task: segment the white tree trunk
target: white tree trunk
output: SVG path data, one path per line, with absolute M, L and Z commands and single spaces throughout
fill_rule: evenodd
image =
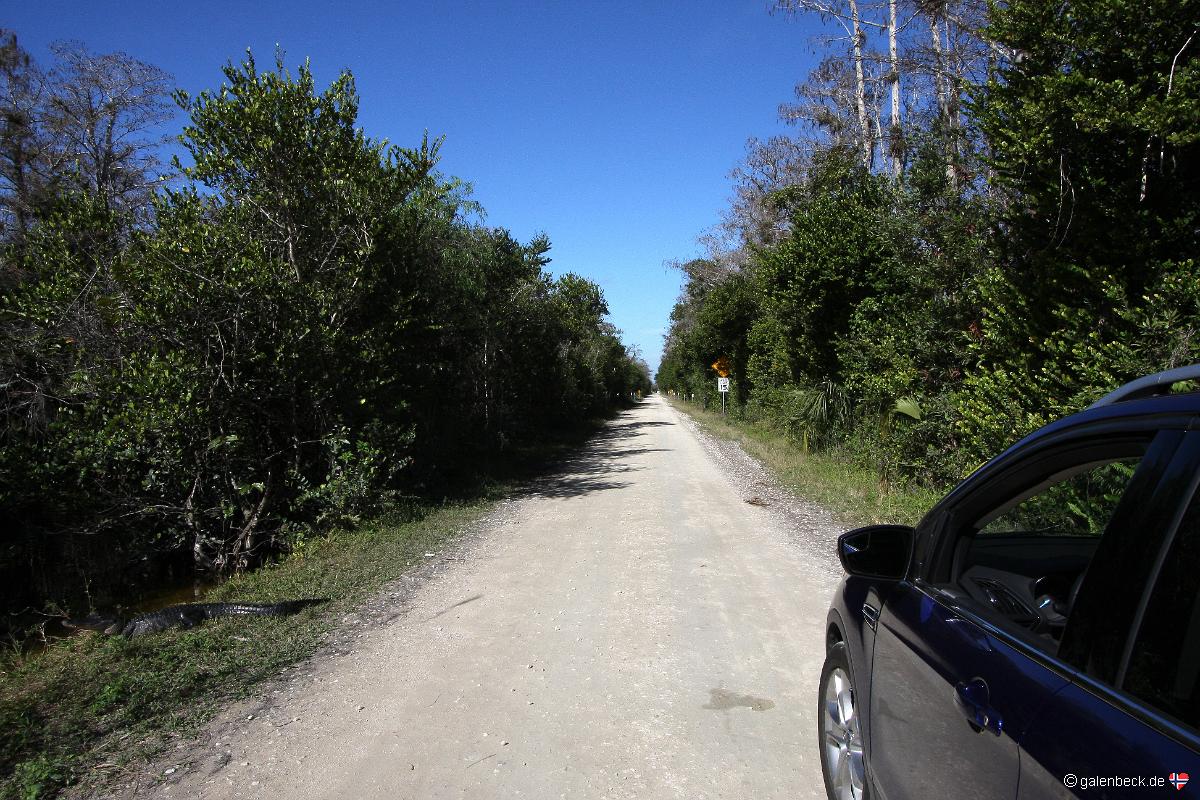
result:
M 930 26 L 934 56 L 933 76 L 939 116 L 943 123 L 948 137 L 952 139 L 954 132 L 954 124 L 951 118 L 949 96 L 951 89 L 947 69 L 945 49 L 942 37 L 942 25 L 939 11 L 934 10 L 930 12 Z M 947 179 L 952 187 L 956 185 L 956 173 L 952 146 L 948 147 L 946 154 L 946 173 Z
M 934 57 L 934 62 L 932 71 L 935 96 L 939 116 L 944 122 L 946 115 L 946 103 L 944 89 L 944 57 L 939 19 L 937 11 L 931 11 L 929 21 Z
M 863 163 L 869 170 L 872 166 L 874 149 L 874 143 L 866 108 L 865 95 L 865 84 L 863 64 L 863 42 L 864 36 L 860 20 L 857 0 L 847 0 L 851 13 L 853 45 L 853 57 L 856 81 L 855 90 L 857 113 L 862 140 L 863 152 Z
M 945 85 L 948 122 L 952 131 L 961 129 L 960 110 L 960 88 L 963 82 L 961 53 L 954 46 L 954 39 L 952 35 L 952 20 L 947 16 L 943 16 L 941 31 L 943 38 L 944 67 L 946 72 Z
M 903 142 L 901 124 L 901 94 L 897 39 L 897 0 L 888 0 L 888 34 L 891 92 L 891 122 L 889 146 L 893 176 L 899 180 L 903 166 Z

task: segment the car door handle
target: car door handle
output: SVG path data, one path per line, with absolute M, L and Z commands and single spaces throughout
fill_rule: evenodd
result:
M 879 616 L 879 609 L 869 604 L 864 603 L 861 610 L 865 622 L 872 630 L 876 630 Z
M 972 729 L 979 733 L 986 730 L 999 737 L 1003 730 L 1003 721 L 990 704 L 990 693 L 987 685 L 981 678 L 975 678 L 969 681 L 957 683 L 955 687 L 955 704 L 965 716 Z

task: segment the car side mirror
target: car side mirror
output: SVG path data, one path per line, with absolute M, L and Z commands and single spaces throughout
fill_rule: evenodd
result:
M 838 538 L 838 555 L 844 570 L 852 576 L 898 580 L 904 577 L 908 567 L 915 531 L 913 527 L 902 525 L 873 525 L 849 531 Z

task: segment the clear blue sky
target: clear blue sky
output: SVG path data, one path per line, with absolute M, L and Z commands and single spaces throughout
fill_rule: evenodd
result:
M 289 67 L 309 58 L 322 85 L 345 67 L 354 73 L 361 96 L 360 123 L 369 135 L 404 145 L 416 145 L 424 131 L 445 136 L 442 171 L 472 182 L 490 225 L 508 228 L 522 242 L 543 231 L 553 242 L 551 270 L 578 272 L 600 283 L 608 299 L 612 319 L 655 369 L 680 276 L 663 262 L 698 255 L 697 235 L 717 222 L 732 188 L 726 175 L 743 153 L 746 138 L 781 132 L 775 111 L 814 65 L 808 30 L 798 22 L 767 13 L 767 0 L 573 0 L 537 2 L 269 1 L 183 3 L 141 0 L 74 2 L 9 3 L 0 20 L 41 63 L 50 63 L 47 45 L 57 39 L 80 39 L 96 52 L 122 51 L 172 72 L 179 86 L 193 92 L 220 85 L 220 67 L 252 48 L 260 64 L 270 64 L 277 44 L 286 51 Z

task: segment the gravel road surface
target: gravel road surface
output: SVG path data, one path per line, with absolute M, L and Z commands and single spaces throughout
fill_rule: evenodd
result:
M 786 496 L 735 446 L 712 440 L 656 396 L 618 418 L 559 470 L 493 512 L 470 540 L 413 590 L 382 595 L 372 616 L 346 620 L 352 632 L 254 701 L 230 710 L 179 752 L 194 756 L 156 768 L 153 780 L 130 790 L 142 797 L 255 798 L 792 798 L 823 797 L 815 732 L 815 705 L 826 609 L 840 574 L 830 554 L 838 528 L 823 510 Z

